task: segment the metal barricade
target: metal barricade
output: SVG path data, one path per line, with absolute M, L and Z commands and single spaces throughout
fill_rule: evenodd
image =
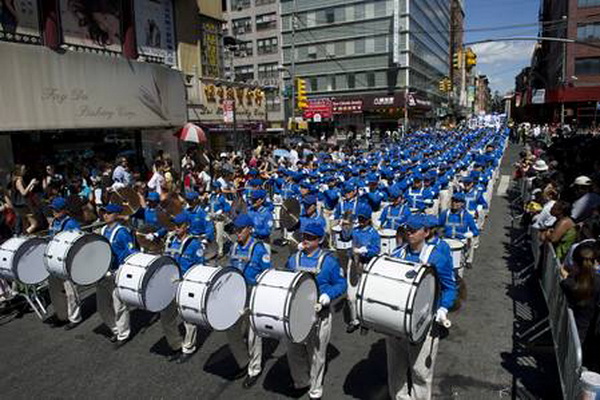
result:
M 548 244 L 544 248 L 543 262 L 541 269 L 541 286 L 549 311 L 549 323 L 552 335 L 564 399 L 569 400 L 577 398 L 582 370 L 582 351 L 577 329 L 572 311 L 568 306 L 567 300 L 560 285 L 561 280 L 560 273 L 560 265 L 552 245 Z

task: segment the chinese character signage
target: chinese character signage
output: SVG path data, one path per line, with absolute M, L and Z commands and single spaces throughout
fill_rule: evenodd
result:
M 175 39 L 173 19 L 173 9 L 171 0 L 135 0 L 135 15 L 136 31 L 138 51 L 140 55 L 159 58 L 167 65 L 175 65 L 176 61 L 175 56 Z

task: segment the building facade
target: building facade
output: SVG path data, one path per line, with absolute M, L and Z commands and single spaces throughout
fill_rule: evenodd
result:
M 351 131 L 379 131 L 396 130 L 408 121 L 413 125 L 433 120 L 446 97 L 439 92 L 438 83 L 442 77 L 449 75 L 450 43 L 450 3 L 444 0 L 413 1 L 409 0 L 364 0 L 351 2 L 339 0 L 283 0 L 281 7 L 284 64 L 295 76 L 306 80 L 309 99 L 330 99 L 329 110 L 323 108 L 323 101 L 316 101 L 317 112 L 313 112 L 309 101 L 308 117 L 317 115 L 321 125 L 333 120 L 344 129 Z
M 540 112 L 548 113 L 551 122 L 563 122 L 586 127 L 597 124 L 597 103 L 600 98 L 600 50 L 597 45 L 600 40 L 600 0 L 543 0 L 540 10 L 540 19 L 541 25 L 540 36 L 576 39 L 581 42 L 589 42 L 597 47 L 594 47 L 579 43 L 540 42 L 534 54 L 531 75 L 530 103 L 538 104 L 538 108 L 544 108 Z
M 224 26 L 224 33 L 236 39 L 236 44 L 227 55 L 226 61 L 228 73 L 235 77 L 235 81 L 265 88 L 268 125 L 272 128 L 282 128 L 284 124 L 283 75 L 280 67 L 283 61 L 282 48 L 280 9 L 279 0 L 224 0 L 223 18 L 226 22 Z

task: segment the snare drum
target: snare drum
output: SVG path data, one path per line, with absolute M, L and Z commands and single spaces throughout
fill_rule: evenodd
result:
M 397 246 L 396 241 L 396 231 L 392 229 L 382 229 L 379 233 L 381 241 L 381 255 L 390 255 Z
M 15 236 L 4 242 L 0 247 L 0 277 L 19 282 L 26 285 L 32 285 L 41 283 L 48 278 L 49 274 L 44 265 L 44 252 L 49 240 L 39 237 L 19 236 Z
M 345 233 L 341 225 L 337 225 L 332 228 L 333 236 L 333 240 L 336 250 L 347 250 L 352 248 L 352 236 Z
M 244 276 L 239 270 L 232 268 L 211 267 L 202 265 L 195 265 L 187 271 L 177 290 L 177 303 L 180 314 L 184 321 L 218 331 L 226 330 L 232 327 L 239 319 L 246 303 L 247 289 Z
M 465 245 L 462 241 L 455 239 L 444 239 L 450 247 L 452 252 L 453 266 L 455 272 L 459 277 L 463 277 L 464 270 L 463 265 L 463 257 Z
M 172 258 L 166 256 L 152 255 L 141 253 L 136 253 L 127 257 L 119 268 L 115 279 L 118 297 L 128 305 L 154 312 L 162 311 L 172 302 L 176 295 L 177 286 L 180 276 L 178 265 Z
M 437 283 L 432 269 L 421 264 L 412 263 L 387 256 L 380 256 L 372 260 L 364 270 L 358 287 L 357 302 L 358 320 L 365 326 L 388 335 L 406 338 L 413 343 L 419 343 L 424 339 L 432 323 L 437 293 Z
M 69 280 L 79 285 L 89 285 L 97 282 L 105 276 L 110 268 L 112 257 L 111 247 L 107 239 L 100 235 L 92 233 L 87 233 L 79 231 L 64 231 L 55 235 L 53 239 L 49 242 L 44 255 L 44 263 L 49 273 L 64 280 Z
M 250 312 L 250 320 L 253 330 L 260 336 L 288 340 L 294 343 L 300 343 L 306 340 L 316 321 L 315 305 L 317 301 L 318 291 L 315 279 L 310 273 L 302 272 L 279 271 L 271 269 L 260 274 L 257 280 L 257 284 L 252 291 L 249 304 Z

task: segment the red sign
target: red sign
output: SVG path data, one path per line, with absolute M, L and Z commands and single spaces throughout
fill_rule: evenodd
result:
M 317 115 L 317 120 L 322 119 L 328 119 L 332 118 L 332 101 L 328 99 L 308 99 L 308 105 L 304 111 L 303 115 L 305 119 L 314 119 Z
M 355 114 L 363 112 L 363 99 L 357 99 L 355 100 L 333 100 L 333 114 Z

